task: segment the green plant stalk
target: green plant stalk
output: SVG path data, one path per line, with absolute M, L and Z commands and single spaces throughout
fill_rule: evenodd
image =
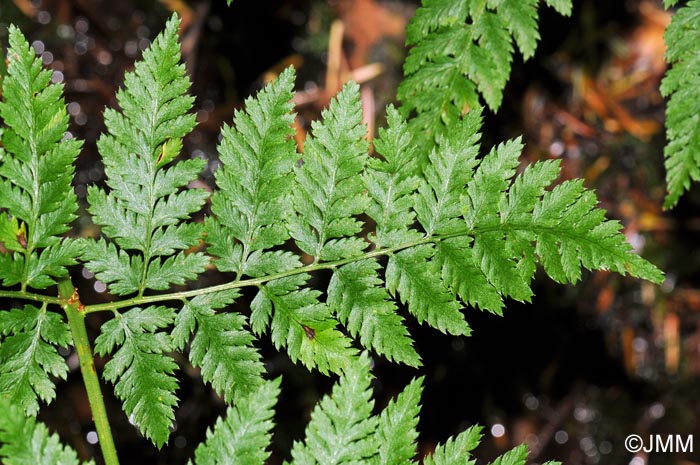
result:
M 343 265 L 362 260 L 391 254 L 402 250 L 420 245 L 439 242 L 446 239 L 472 235 L 475 229 L 483 232 L 503 230 L 506 226 L 512 230 L 526 229 L 532 231 L 533 225 L 529 224 L 524 226 L 516 223 L 508 223 L 490 227 L 482 227 L 442 235 L 431 234 L 418 240 L 388 248 L 377 248 L 362 255 L 334 261 L 317 263 L 262 277 L 246 279 L 237 279 L 226 283 L 199 289 L 146 296 L 139 295 L 131 298 L 117 301 L 82 306 L 80 313 L 82 317 L 90 313 L 105 311 L 113 311 L 123 308 L 159 302 L 189 299 L 196 296 L 243 287 L 257 286 L 273 280 L 303 273 L 308 273 L 324 269 L 333 270 Z M 23 291 L 6 291 L 0 290 L 0 297 L 6 297 L 37 301 L 45 303 L 58 303 L 55 298 Z M 536 229 L 554 231 L 551 227 L 540 226 Z M 585 240 L 577 236 L 576 240 Z
M 73 338 L 76 351 L 78 355 L 82 375 L 99 440 L 104 460 L 106 465 L 119 465 L 118 457 L 114 443 L 101 389 L 95 367 L 94 358 L 86 330 L 84 311 L 72 282 L 68 279 L 60 282 L 58 286 L 61 305 L 66 314 Z

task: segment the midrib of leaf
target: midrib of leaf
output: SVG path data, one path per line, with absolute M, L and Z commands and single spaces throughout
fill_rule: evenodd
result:
M 565 237 L 579 244 L 583 242 L 593 245 L 597 248 L 605 251 L 611 256 L 618 256 L 620 251 L 616 248 L 608 248 L 603 246 L 600 242 L 593 240 L 584 234 L 575 234 L 574 231 L 565 228 L 561 228 L 534 223 L 505 222 L 493 226 L 475 227 L 471 230 L 481 232 L 501 232 L 505 233 L 513 231 L 520 231 L 556 233 L 560 237 Z M 469 234 L 456 233 L 452 237 L 460 236 Z
M 31 225 L 27 223 L 27 230 L 25 233 L 27 242 L 27 246 L 24 253 L 25 257 L 24 263 L 23 278 L 21 284 L 21 291 L 26 291 L 29 279 L 30 261 L 30 257 L 34 250 L 33 232 L 32 230 L 38 222 L 38 218 L 40 187 L 39 183 L 38 168 L 39 156 L 36 141 L 36 113 L 32 110 L 29 138 L 29 144 L 31 152 L 31 157 L 29 165 L 32 176 L 32 190 Z M 34 107 L 35 99 L 30 99 L 32 107 Z
M 336 189 L 336 181 L 337 173 L 339 166 L 336 159 L 336 163 L 333 163 L 333 166 L 331 174 L 327 179 L 328 183 L 331 187 L 330 194 L 324 198 L 324 207 L 322 210 L 323 221 L 322 230 L 318 231 L 319 237 L 318 245 L 316 250 L 313 264 L 317 264 L 321 257 L 321 253 L 326 240 L 326 231 L 328 227 L 328 220 L 327 222 L 330 201 L 333 199 Z
M 142 297 L 146 288 L 147 274 L 152 256 L 151 251 L 153 231 L 152 230 L 152 222 L 155 205 L 154 197 L 155 185 L 155 162 L 152 155 L 154 148 L 152 142 L 154 135 L 156 120 L 155 120 L 160 103 L 161 88 L 159 89 L 152 101 L 151 119 L 145 139 L 149 145 L 147 154 L 143 154 L 147 162 L 149 178 L 148 192 L 149 200 L 149 210 L 147 218 L 147 233 L 144 254 L 143 270 L 139 287 L 138 297 Z
M 196 296 L 238 288 L 253 286 L 259 287 L 267 282 L 295 275 L 327 269 L 333 270 L 344 265 L 354 262 L 392 254 L 409 248 L 453 238 L 473 235 L 479 232 L 490 232 L 497 231 L 505 233 L 512 231 L 526 231 L 535 232 L 540 231 L 554 233 L 580 243 L 585 242 L 605 251 L 614 256 L 620 255 L 616 248 L 607 248 L 583 234 L 578 234 L 565 228 L 534 223 L 507 222 L 489 226 L 476 226 L 457 232 L 441 235 L 426 236 L 420 239 L 395 246 L 386 248 L 376 248 L 362 255 L 334 261 L 320 263 L 316 262 L 309 265 L 261 277 L 248 279 L 239 279 L 226 283 L 199 289 L 149 296 L 140 296 L 129 299 L 107 303 L 88 305 L 84 306 L 84 313 L 90 313 L 111 310 L 144 304 L 175 300 L 185 300 Z M 11 291 L 5 291 L 7 297 L 32 297 L 27 295 Z
M 247 218 L 248 222 L 248 230 L 246 240 L 243 244 L 243 250 L 241 263 L 244 264 L 247 262 L 251 252 L 250 247 L 254 239 L 255 223 L 260 204 L 259 200 L 260 188 L 263 178 L 261 174 L 264 165 L 264 161 L 258 158 L 258 162 L 255 167 L 255 191 L 253 197 L 254 206 L 252 214 Z M 257 131 L 261 136 L 260 142 L 261 152 L 265 144 L 270 131 L 271 120 L 266 118 L 262 124 L 256 126 Z M 237 272 L 236 281 L 240 281 L 242 274 Z
M 238 288 L 253 286 L 259 287 L 267 282 L 300 274 L 309 273 L 320 270 L 328 269 L 332 270 L 347 264 L 359 261 L 392 254 L 402 250 L 430 243 L 434 243 L 451 238 L 471 235 L 474 230 L 466 230 L 442 235 L 433 235 L 392 247 L 384 248 L 377 248 L 362 255 L 328 262 L 316 263 L 282 272 L 256 278 L 246 279 L 237 279 L 227 283 L 194 290 L 147 296 L 140 296 L 119 301 L 99 304 L 85 305 L 84 310 L 85 314 L 102 311 L 111 311 L 121 308 L 166 301 L 189 299 L 196 296 Z M 11 296 L 18 296 L 17 292 L 8 291 Z
M 136 297 L 119 301 L 100 304 L 87 305 L 83 308 L 85 313 L 111 310 L 148 303 L 160 302 L 171 300 L 182 300 L 211 293 L 250 286 L 259 286 L 270 281 L 295 275 L 327 269 L 334 269 L 349 263 L 390 254 L 408 248 L 453 237 L 468 235 L 467 231 L 441 236 L 426 237 L 419 240 L 388 248 L 375 249 L 362 255 L 334 261 L 320 263 L 316 263 L 282 272 L 261 277 L 241 280 L 235 280 L 231 282 L 194 290 L 157 295 Z M 17 292 L 7 291 L 8 296 L 19 296 Z

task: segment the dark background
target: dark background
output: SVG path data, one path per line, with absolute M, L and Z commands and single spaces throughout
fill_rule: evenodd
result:
M 595 188 L 610 217 L 621 220 L 628 238 L 640 253 L 668 273 L 662 287 L 602 272 L 586 274 L 577 286 L 557 286 L 540 272 L 534 286 L 536 296 L 530 304 L 508 303 L 504 318 L 467 309 L 467 318 L 474 331 L 472 338 L 450 337 L 419 325 L 403 311 L 425 366 L 415 370 L 375 357 L 375 393 L 379 409 L 415 376 L 426 376 L 419 429 L 421 455 L 474 423 L 484 424 L 485 439 L 475 455 L 486 462 L 522 441 L 530 444 L 533 464 L 555 459 L 568 464 L 642 464 L 622 447 L 627 434 L 700 434 L 696 418 L 700 409 L 700 351 L 698 270 L 700 197 L 695 186 L 672 212 L 661 212 L 664 193 L 663 148 L 664 102 L 657 89 L 664 70 L 662 32 L 670 17 L 658 1 L 578 0 L 572 18 L 564 18 L 543 6 L 540 27 L 542 37 L 536 56 L 526 63 L 516 54 L 503 105 L 497 112 L 485 111 L 484 148 L 523 133 L 527 146 L 522 163 L 551 158 L 562 158 L 565 178 L 584 177 L 587 187 Z M 404 53 L 402 32 L 417 3 L 371 0 L 234 1 L 230 8 L 224 0 L 198 1 L 0 0 L 0 40 L 6 41 L 6 24 L 17 23 L 65 88 L 72 133 L 86 142 L 77 164 L 75 189 L 84 206 L 87 185 L 105 181 L 95 142 L 103 129 L 102 108 L 116 105 L 114 95 L 124 76 L 174 10 L 182 15 L 184 56 L 192 78 L 199 125 L 186 141 L 184 156 L 204 156 L 211 161 L 200 182 L 212 186 L 218 131 L 247 97 L 289 63 L 298 68 L 299 125 L 307 129 L 344 79 L 381 63 L 383 73 L 362 83 L 367 115 L 381 127 L 384 104 L 394 101 Z M 170 443 L 159 452 L 130 425 L 108 386 L 104 386 L 121 463 L 184 464 L 225 406 L 180 355 L 180 405 Z M 294 365 L 264 338 L 258 342 L 270 376 L 283 375 L 282 394 L 277 410 L 271 464 L 288 458 L 292 441 L 300 439 L 314 404 L 336 381 Z M 74 352 L 65 353 L 72 370 L 67 382 L 59 383 L 58 398 L 39 415 L 85 458 L 100 452 L 85 439 L 93 427 Z M 85 304 L 112 299 L 88 273 L 77 267 L 72 274 Z M 646 463 L 688 465 L 700 461 L 700 451 L 686 454 L 652 454 Z M 85 214 L 75 223 L 80 235 L 95 235 L 99 232 Z M 87 319 L 93 338 L 102 322 L 100 314 Z M 198 285 L 212 285 L 224 278 L 207 273 Z M 506 428 L 501 438 L 490 434 L 494 424 Z M 330 33 L 333 22 L 344 25 L 344 34 Z M 246 313 L 245 297 L 237 310 Z

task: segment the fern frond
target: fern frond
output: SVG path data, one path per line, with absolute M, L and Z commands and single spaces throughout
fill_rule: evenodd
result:
M 526 61 L 534 54 L 539 37 L 537 28 L 538 0 L 425 0 L 407 27 L 407 43 L 412 46 L 404 65 L 405 80 L 399 85 L 398 96 L 403 104 L 402 109 L 406 115 L 415 113 L 411 126 L 419 146 L 430 148 L 435 137 L 445 134 L 445 128 L 457 120 L 470 109 L 479 108 L 479 94 L 483 97 L 488 106 L 494 110 L 500 106 L 503 90 L 510 74 L 511 64 L 515 44 Z M 546 1 L 561 14 L 568 15 L 571 11 L 571 0 Z
M 2 79 L 2 100 L 0 104 L 0 116 L 5 126 L 2 135 L 3 154 L 0 163 L 0 241 L 9 252 L 0 254 L 0 276 L 5 287 L 21 283 L 22 289 L 29 287 L 42 289 L 54 284 L 56 279 L 67 276 L 66 266 L 75 264 L 80 248 L 73 240 L 60 238 L 69 228 L 69 223 L 76 219 L 77 200 L 71 186 L 74 169 L 73 164 L 82 146 L 82 142 L 65 136 L 68 128 L 68 116 L 62 95 L 63 85 L 50 83 L 51 71 L 43 68 L 42 61 L 29 46 L 28 42 L 16 27 L 10 25 L 7 75 Z
M 356 463 L 371 458 L 376 452 L 376 445 L 373 435 L 377 425 L 377 418 L 371 416 L 374 402 L 371 398 L 369 367 L 369 357 L 364 353 L 358 361 L 349 367 L 334 386 L 331 395 L 324 397 L 311 413 L 311 420 L 306 427 L 305 443 L 295 442 L 292 451 L 293 465 L 338 465 L 346 463 Z
M 367 213 L 376 223 L 375 233 L 369 238 L 379 247 L 393 247 L 420 239 L 422 235 L 409 227 L 415 222 L 414 204 L 416 191 L 420 184 L 420 171 L 417 161 L 417 149 L 412 143 L 408 125 L 393 106 L 388 106 L 387 111 L 387 128 L 379 128 L 379 136 L 374 142 L 376 152 L 384 159 L 374 158 L 369 160 L 368 168 L 363 175 L 366 189 L 371 200 L 367 208 Z
M 216 313 L 214 309 L 219 309 L 232 304 L 239 295 L 238 290 L 233 290 L 198 296 L 187 302 L 179 312 L 175 320 L 175 327 L 173 333 L 173 343 L 181 351 L 194 331 L 189 352 L 190 362 L 196 367 L 201 367 L 201 375 L 203 380 L 210 383 L 215 390 L 222 393 L 226 402 L 231 403 L 236 395 L 248 394 L 260 385 L 264 368 L 257 351 L 252 345 L 253 337 L 244 327 L 247 319 L 242 315 L 234 312 Z
M 71 448 L 62 444 L 57 434 L 51 434 L 43 423 L 37 422 L 34 418 L 25 416 L 23 409 L 12 402 L 0 396 L 0 407 L 3 413 L 0 417 L 0 461 L 8 465 L 94 465 L 94 461 L 80 462 L 75 451 Z
M 426 465 L 449 465 L 459 463 L 469 463 L 468 459 L 472 457 L 471 453 L 480 443 L 482 436 L 482 427 L 478 426 L 472 426 L 454 438 L 450 438 L 443 444 L 438 445 L 435 449 L 432 455 L 426 456 L 423 462 Z
M 421 324 L 424 320 L 431 326 L 445 333 L 456 335 L 469 335 L 471 330 L 460 310 L 461 306 L 441 280 L 435 278 L 441 274 L 436 262 L 431 260 L 435 253 L 434 247 L 430 244 L 425 244 L 395 253 L 390 257 L 386 270 L 386 287 L 393 296 L 398 295 L 402 302 L 408 305 L 408 309 Z
M 664 150 L 667 188 L 668 192 L 664 204 L 664 208 L 671 208 L 676 205 L 682 194 L 690 188 L 691 182 L 700 180 L 700 107 L 698 103 L 700 96 L 697 83 L 700 78 L 700 57 L 697 52 L 697 44 L 700 37 L 700 0 L 692 0 L 676 11 L 664 34 L 664 38 L 667 48 L 665 59 L 672 67 L 667 71 L 660 88 L 662 95 L 668 98 L 665 123 L 668 142 Z M 666 6 L 670 7 L 673 2 L 666 1 Z
M 261 270 L 257 270 L 262 262 L 275 260 L 274 253 L 265 250 L 285 242 L 290 237 L 286 227 L 280 220 L 291 210 L 292 170 L 298 158 L 293 137 L 292 90 L 294 83 L 294 68 L 288 68 L 272 83 L 252 98 L 246 99 L 246 111 L 236 111 L 234 118 L 234 127 L 224 127 L 218 153 L 223 166 L 215 172 L 218 190 L 212 197 L 212 211 L 216 216 L 207 223 L 207 240 L 210 244 L 209 252 L 218 257 L 214 263 L 222 271 L 232 271 L 240 275 L 244 273 L 253 276 L 259 276 Z M 263 271 L 269 273 L 277 271 L 274 266 Z
M 292 235 L 301 249 L 314 257 L 316 262 L 344 259 L 360 255 L 368 244 L 355 235 L 361 231 L 362 223 L 353 217 L 363 212 L 369 206 L 369 199 L 364 192 L 366 182 L 373 182 L 381 190 L 380 173 L 363 181 L 362 173 L 368 160 L 365 136 L 366 129 L 362 123 L 362 111 L 359 101 L 359 86 L 350 83 L 337 95 L 323 115 L 325 120 L 320 124 L 313 124 L 314 136 L 307 141 L 303 165 L 297 171 L 298 188 L 295 192 L 294 201 L 298 216 L 293 218 L 290 227 Z M 327 304 L 353 336 L 359 336 L 363 346 L 373 349 L 389 358 L 415 366 L 419 360 L 406 330 L 378 275 L 379 264 L 374 259 L 347 264 L 335 270 L 329 284 Z M 401 140 L 397 128 L 387 136 L 386 152 L 404 149 L 409 142 L 405 139 Z M 388 210 L 383 216 L 392 214 Z M 391 225 L 397 229 L 402 225 Z
M 295 171 L 297 186 L 294 190 L 294 206 L 297 214 L 290 219 L 290 231 L 298 247 L 317 261 L 331 261 L 361 255 L 368 244 L 356 235 L 361 231 L 362 223 L 353 216 L 362 214 L 368 202 L 360 176 L 368 160 L 368 143 L 365 138 L 367 128 L 362 123 L 362 110 L 359 100 L 359 86 L 353 82 L 345 85 L 343 89 L 331 102 L 329 108 L 322 112 L 323 122 L 312 122 L 313 135 L 306 140 L 303 165 Z
M 594 193 L 585 189 L 580 180 L 567 181 L 550 190 L 545 190 L 559 174 L 560 169 L 558 161 L 540 162 L 529 167 L 509 186 L 509 179 L 514 175 L 522 145 L 518 139 L 496 147 L 481 162 L 467 186 L 463 201 L 464 217 L 474 239 L 473 246 L 474 257 L 491 285 L 500 293 L 518 300 L 529 300 L 531 293 L 530 284 L 538 258 L 547 274 L 557 282 L 577 282 L 581 276 L 581 268 L 611 270 L 622 274 L 626 273 L 659 283 L 664 277 L 658 269 L 636 255 L 621 233 L 619 222 L 605 220 L 603 209 L 596 208 L 597 200 Z
M 358 337 L 362 346 L 374 350 L 390 359 L 412 366 L 419 366 L 420 358 L 413 347 L 411 339 L 395 304 L 391 299 L 378 275 L 381 265 L 375 260 L 371 259 L 349 263 L 338 268 L 334 273 L 329 284 L 327 302 L 329 306 L 335 310 L 339 320 L 348 330 L 352 336 Z
M 493 461 L 491 465 L 525 465 L 528 453 L 528 448 L 524 445 L 519 445 L 503 454 Z
M 292 361 L 300 361 L 309 368 L 317 368 L 321 373 L 338 372 L 353 364 L 357 351 L 350 346 L 350 340 L 336 328 L 338 323 L 332 316 L 329 307 L 318 300 L 320 292 L 306 287 L 309 274 L 299 274 L 273 280 L 261 287 L 251 306 L 251 322 L 253 330 L 258 334 L 263 331 L 270 325 L 272 343 L 278 348 L 285 347 Z
M 194 128 L 195 115 L 189 113 L 194 99 L 185 93 L 191 84 L 180 61 L 180 51 L 177 41 L 178 20 L 174 15 L 168 22 L 165 29 L 144 53 L 143 58 L 125 78 L 125 88 L 116 93 L 121 112 L 108 108 L 104 114 L 108 134 L 102 135 L 97 144 L 103 158 L 109 191 L 93 186 L 88 189 L 89 211 L 111 243 L 101 241 L 84 241 L 86 266 L 116 294 L 143 293 L 146 289 L 163 290 L 196 278 L 208 263 L 208 258 L 200 252 L 186 253 L 187 249 L 198 244 L 202 234 L 202 226 L 194 223 L 181 223 L 202 207 L 209 194 L 203 189 L 182 189 L 197 178 L 205 163 L 203 159 L 193 159 L 172 163 L 182 147 L 181 139 Z
M 445 137 L 439 137 L 437 146 L 429 157 L 430 162 L 423 170 L 424 178 L 420 186 L 414 208 L 419 222 L 429 237 L 435 234 L 447 235 L 463 229 L 463 224 L 460 197 L 463 192 L 463 186 L 471 179 L 474 168 L 478 163 L 476 158 L 478 154 L 480 136 L 479 132 L 481 120 L 479 112 L 471 112 L 463 119 L 456 123 L 450 135 Z
M 53 377 L 65 380 L 68 373 L 68 368 L 64 359 L 57 351 L 57 347 L 65 347 L 73 343 L 69 328 L 58 313 L 48 311 L 45 304 L 41 309 L 26 304 L 22 310 L 0 311 L 0 399 L 7 399 L 20 408 L 28 415 L 37 416 L 39 409 L 39 399 L 48 404 L 54 399 L 56 395 Z
M 294 81 L 294 71 L 289 67 L 272 83 L 246 102 L 246 111 L 235 112 L 233 127 L 225 127 L 219 150 L 223 167 L 215 173 L 219 190 L 212 198 L 212 210 L 215 216 L 206 222 L 209 251 L 217 257 L 214 263 L 221 271 L 230 271 L 255 278 L 288 271 L 301 267 L 300 259 L 294 254 L 270 249 L 284 243 L 290 236 L 284 222 L 279 220 L 292 211 L 293 168 L 298 159 L 293 138 L 292 90 Z M 302 273 L 293 277 L 274 280 L 261 286 L 252 304 L 251 324 L 254 332 L 260 334 L 271 327 L 272 340 L 277 348 L 285 347 L 293 361 L 299 360 L 308 367 L 317 367 L 321 372 L 338 371 L 350 361 L 355 352 L 350 346 L 350 341 L 335 328 L 337 324 L 328 307 L 318 301 L 319 292 L 304 288 L 309 276 Z M 306 146 L 313 152 L 314 142 Z
M 263 465 L 270 454 L 268 448 L 271 441 L 271 432 L 273 425 L 274 406 L 280 391 L 280 377 L 275 380 L 264 382 L 255 390 L 237 400 L 236 405 L 227 409 L 226 418 L 218 420 L 213 430 L 208 431 L 206 441 L 198 446 L 195 452 L 195 465 L 217 465 L 227 463 L 234 463 L 238 465 Z
M 143 309 L 137 307 L 121 314 L 115 313 L 114 318 L 103 324 L 99 335 L 95 341 L 95 352 L 103 356 L 111 353 L 117 348 L 111 359 L 106 363 L 103 375 L 106 380 L 115 384 L 115 393 L 119 399 L 123 401 L 123 407 L 133 424 L 158 447 L 162 446 L 168 439 L 174 416 L 174 407 L 177 403 L 177 398 L 174 393 L 179 385 L 173 373 L 178 369 L 175 361 L 166 354 L 174 349 L 171 337 L 166 332 L 158 330 L 165 328 L 174 322 L 175 314 L 171 308 L 154 306 Z
M 391 400 L 379 416 L 377 429 L 375 434 L 378 447 L 377 465 L 408 465 L 414 463 L 412 459 L 416 456 L 416 448 L 419 407 L 423 378 L 422 377 L 412 381 L 398 396 L 395 400 Z

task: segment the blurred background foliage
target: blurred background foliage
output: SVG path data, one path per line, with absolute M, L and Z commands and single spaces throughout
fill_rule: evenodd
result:
M 415 376 L 426 375 L 420 430 L 421 454 L 472 424 L 484 424 L 487 437 L 477 455 L 487 461 L 518 443 L 529 443 L 533 464 L 554 458 L 568 464 L 688 465 L 700 462 L 700 443 L 694 453 L 633 455 L 625 451 L 622 440 L 629 434 L 700 434 L 700 388 L 700 285 L 700 191 L 694 187 L 671 213 L 661 211 L 665 191 L 662 161 L 664 102 L 657 89 L 665 69 L 663 32 L 671 17 L 658 0 L 576 0 L 572 18 L 563 18 L 543 7 L 540 28 L 542 39 L 535 58 L 525 63 L 517 56 L 501 109 L 495 114 L 485 110 L 484 148 L 522 133 L 527 144 L 522 163 L 551 158 L 562 158 L 565 178 L 584 177 L 587 187 L 596 188 L 603 208 L 624 224 L 627 237 L 638 251 L 668 273 L 661 287 L 605 273 L 587 273 L 579 286 L 558 286 L 541 275 L 532 304 L 509 302 L 504 319 L 469 308 L 466 312 L 475 334 L 469 338 L 449 337 L 413 324 L 410 328 L 425 365 L 419 371 L 374 358 L 376 396 L 381 407 Z M 404 55 L 404 29 L 418 2 L 391 0 L 235 0 L 230 8 L 224 0 L 0 0 L 0 40 L 5 44 L 8 23 L 19 25 L 57 82 L 64 82 L 72 133 L 87 142 L 76 167 L 75 189 L 84 206 L 87 184 L 105 182 L 95 143 L 103 128 L 102 108 L 116 105 L 114 96 L 122 78 L 175 10 L 181 15 L 183 55 L 192 79 L 199 125 L 186 141 L 183 157 L 199 156 L 210 162 L 199 183 L 212 186 L 218 131 L 247 97 L 291 63 L 297 68 L 297 143 L 302 151 L 305 131 L 346 79 L 359 81 L 370 138 L 383 122 L 384 105 L 394 101 Z M 176 424 L 170 443 L 159 453 L 139 436 L 110 393 L 107 399 L 122 463 L 184 464 L 225 406 L 183 361 Z M 260 342 L 270 376 L 284 375 L 271 463 L 280 463 L 287 457 L 293 440 L 300 438 L 315 401 L 329 389 L 333 380 L 294 365 L 264 340 Z M 86 457 L 98 451 L 75 353 L 65 352 L 72 374 L 59 388 L 58 399 L 39 416 Z M 84 301 L 92 303 L 112 298 L 86 269 L 72 271 Z M 86 236 L 99 234 L 85 214 L 77 222 L 77 233 Z M 97 314 L 87 320 L 94 337 L 102 321 Z M 226 278 L 212 273 L 202 277 L 206 286 Z

